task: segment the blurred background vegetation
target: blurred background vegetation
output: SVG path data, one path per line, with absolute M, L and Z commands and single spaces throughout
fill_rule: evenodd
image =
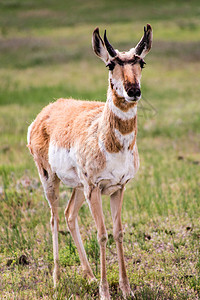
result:
M 200 2 L 193 0 L 160 1 L 100 0 L 95 1 L 67 0 L 0 0 L 0 225 L 0 291 L 5 299 L 53 299 L 52 278 L 52 245 L 49 224 L 50 212 L 44 197 L 35 166 L 26 147 L 26 135 L 28 126 L 43 106 L 60 97 L 106 101 L 106 96 L 108 72 L 104 65 L 93 53 L 91 45 L 92 32 L 97 25 L 102 33 L 107 28 L 108 38 L 114 47 L 122 51 L 127 50 L 136 45 L 143 33 L 143 26 L 148 23 L 152 24 L 154 37 L 152 50 L 145 59 L 147 64 L 143 71 L 142 86 L 142 99 L 139 104 L 138 144 L 141 162 L 141 167 L 136 179 L 129 184 L 126 191 L 123 208 L 123 219 L 125 235 L 125 253 L 131 285 L 137 299 L 198 299 L 200 291 L 200 260 L 199 256 L 200 220 L 200 100 Z M 57 292 L 57 299 L 68 299 L 73 295 L 78 299 L 88 298 L 93 299 L 98 298 L 98 284 L 90 285 L 83 279 L 76 250 L 65 225 L 63 211 L 71 192 L 62 186 L 60 208 L 60 258 L 62 269 L 62 279 Z M 99 251 L 96 239 L 96 230 L 87 206 L 81 208 L 79 221 L 87 253 L 95 274 L 99 279 Z M 109 235 L 107 251 L 108 257 L 108 276 L 112 299 L 122 299 L 118 286 L 118 272 L 115 246 L 112 235 L 112 225 L 109 209 L 109 201 L 104 200 L 104 206 L 106 223 Z

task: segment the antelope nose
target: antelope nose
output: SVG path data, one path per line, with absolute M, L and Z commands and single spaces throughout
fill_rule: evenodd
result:
M 128 89 L 127 92 L 128 96 L 131 97 L 140 97 L 141 93 L 141 92 L 139 88 L 137 88 L 132 87 Z
M 140 89 L 136 89 L 135 93 L 135 97 L 140 97 L 141 95 L 141 90 Z

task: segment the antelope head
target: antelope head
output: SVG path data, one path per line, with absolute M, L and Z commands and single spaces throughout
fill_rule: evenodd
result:
M 97 56 L 101 58 L 109 69 L 109 77 L 110 87 L 115 96 L 122 99 L 122 101 L 126 101 L 130 103 L 136 103 L 141 97 L 141 93 L 140 84 L 142 68 L 144 68 L 145 63 L 144 58 L 151 48 L 153 35 L 151 26 L 147 23 L 147 27 L 144 27 L 144 35 L 134 49 L 133 47 L 129 51 L 125 52 L 121 52 L 113 48 L 109 42 L 106 35 L 106 29 L 104 35 L 104 39 L 102 39 L 99 33 L 99 28 L 96 28 L 93 33 L 92 43 L 93 49 Z

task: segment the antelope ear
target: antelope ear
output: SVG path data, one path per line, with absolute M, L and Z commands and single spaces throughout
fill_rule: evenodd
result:
M 144 34 L 143 36 L 135 48 L 135 54 L 141 57 L 142 58 L 144 58 L 150 50 L 152 45 L 153 35 L 152 28 L 150 24 L 147 24 L 147 29 L 144 25 Z
M 103 60 L 105 64 L 107 64 L 109 60 L 109 56 L 106 48 L 104 42 L 100 36 L 99 32 L 99 28 L 98 27 L 94 30 L 92 38 L 92 46 L 95 53 L 95 54 Z

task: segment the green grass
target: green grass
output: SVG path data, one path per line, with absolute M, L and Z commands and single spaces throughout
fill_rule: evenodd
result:
M 200 222 L 200 104 L 199 100 L 200 90 L 200 8 L 199 1 L 123 1 L 71 1 L 40 1 L 10 0 L 0 2 L 0 66 L 0 251 L 0 292 L 2 299 L 51 299 L 55 298 L 60 299 L 98 299 L 98 283 L 89 284 L 82 276 L 78 253 L 67 229 L 63 213 L 70 195 L 71 191 L 61 186 L 59 214 L 60 219 L 59 250 L 61 269 L 61 280 L 55 295 L 52 281 L 53 259 L 52 241 L 49 223 L 50 211 L 42 190 L 34 163 L 26 147 L 26 135 L 28 126 L 43 106 L 60 97 L 71 97 L 81 99 L 105 101 L 107 86 L 107 70 L 101 61 L 96 58 L 91 49 L 91 36 L 94 28 L 99 25 L 101 34 L 106 27 L 110 42 L 120 50 L 126 50 L 135 45 L 142 35 L 144 24 L 149 23 L 153 26 L 154 40 L 152 51 L 146 58 L 147 65 L 143 71 L 142 86 L 143 98 L 139 105 L 138 143 L 141 165 L 138 175 L 127 187 L 125 195 L 122 214 L 125 236 L 124 241 L 125 255 L 130 283 L 136 299 L 198 299 L 200 295 L 200 258 L 199 254 Z M 79 215 L 79 222 L 85 248 L 94 273 L 100 280 L 99 247 L 96 238 L 96 229 L 86 203 L 81 209 Z M 108 234 L 107 255 L 108 277 L 112 299 L 123 299 L 118 284 L 118 265 L 114 239 L 112 233 L 112 224 L 108 201 L 105 196 L 103 206 Z

